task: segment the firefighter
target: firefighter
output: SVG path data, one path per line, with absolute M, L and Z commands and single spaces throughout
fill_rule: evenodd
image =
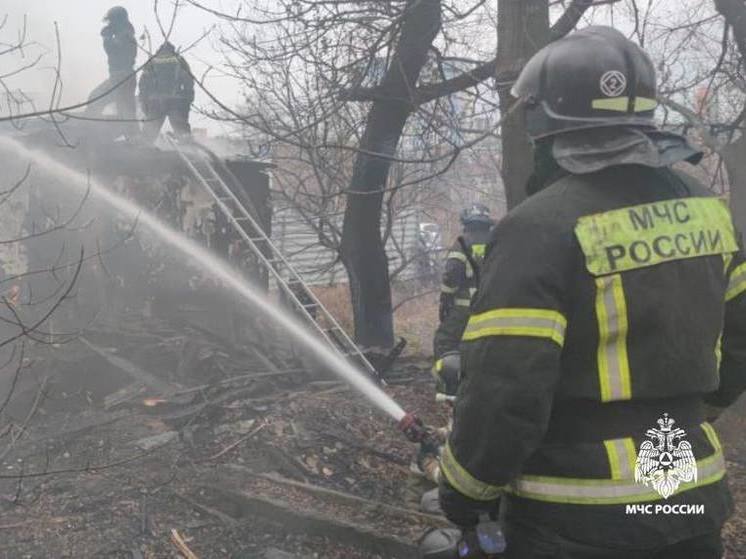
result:
M 144 67 L 139 84 L 139 99 L 146 119 L 143 132 L 146 140 L 153 141 L 157 137 L 167 116 L 175 133 L 182 137 L 188 137 L 192 131 L 189 122 L 190 107 L 194 99 L 194 80 L 189 67 L 184 58 L 177 54 L 174 46 L 168 40 L 158 50 L 155 56 Z
M 589 27 L 545 47 L 528 62 L 512 92 L 523 104 L 527 129 L 534 145 L 536 169 L 530 185 L 535 194 L 508 214 L 494 230 L 462 345 L 463 375 L 455 407 L 453 429 L 442 456 L 440 497 L 444 513 L 469 536 L 482 515 L 503 514 L 508 558 L 721 558 L 723 550 L 719 531 L 732 511 L 721 444 L 711 422 L 746 386 L 746 265 L 726 204 L 673 164 L 697 164 L 702 156 L 682 138 L 655 128 L 656 79 L 654 66 L 644 51 L 611 27 Z
M 483 260 L 488 236 L 494 223 L 487 207 L 481 204 L 475 204 L 462 210 L 460 220 L 463 227 L 463 234 L 458 237 L 447 254 L 441 288 L 439 312 L 440 323 L 434 338 L 435 372 L 439 369 L 441 357 L 449 352 L 458 351 L 462 335 L 468 319 L 471 299 L 476 291 L 476 282 L 478 275 L 478 268 Z
M 101 31 L 104 49 L 108 58 L 109 78 L 94 89 L 89 96 L 89 103 L 86 109 L 88 115 L 96 116 L 102 114 L 109 102 L 114 102 L 116 107 L 116 118 L 133 121 L 130 126 L 135 126 L 136 110 L 135 92 L 136 86 L 136 80 L 134 69 L 137 52 L 137 45 L 134 34 L 134 28 L 128 18 L 128 11 L 119 5 L 109 9 L 103 20 L 106 24 Z
M 460 360 L 459 349 L 462 335 L 468 321 L 470 301 L 475 294 L 479 270 L 486 252 L 486 244 L 490 231 L 494 224 L 488 208 L 481 204 L 474 204 L 461 210 L 460 219 L 464 233 L 458 237 L 447 254 L 441 288 L 439 312 L 440 323 L 434 337 L 434 361 L 432 373 L 436 381 L 436 398 L 451 407 L 460 378 Z M 420 452 L 417 458 L 418 470 L 428 479 L 437 484 L 440 478 L 439 455 Z M 423 494 L 420 506 L 423 511 L 432 513 L 439 512 L 437 488 Z M 439 430 L 440 435 L 447 436 L 449 427 Z

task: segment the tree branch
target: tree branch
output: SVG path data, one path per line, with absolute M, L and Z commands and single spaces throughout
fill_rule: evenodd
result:
M 497 83 L 513 81 L 526 61 L 521 60 L 513 61 L 499 69 L 497 56 L 453 78 L 438 83 L 424 84 L 415 89 L 414 99 L 409 100 L 416 106 L 465 90 L 480 84 L 491 77 L 495 77 Z M 615 3 L 621 0 L 573 0 L 566 10 L 550 29 L 550 42 L 556 41 L 571 32 L 589 8 L 596 5 Z M 342 93 L 345 100 L 361 102 L 366 101 L 391 100 L 391 94 L 382 86 L 368 88 L 359 88 Z

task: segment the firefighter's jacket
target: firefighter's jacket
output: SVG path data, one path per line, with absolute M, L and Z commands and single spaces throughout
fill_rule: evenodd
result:
M 133 72 L 135 62 L 137 53 L 137 43 L 135 39 L 133 26 L 128 22 L 116 25 L 109 24 L 102 29 L 101 33 L 104 49 L 107 55 L 110 75 L 118 75 L 124 73 Z
M 179 55 L 163 53 L 155 56 L 145 65 L 139 84 L 139 94 L 144 107 L 153 101 L 179 101 L 189 105 L 194 99 L 194 80 L 186 60 Z
M 568 538 L 612 548 L 652 548 L 719 529 L 731 509 L 721 445 L 703 410 L 703 400 L 724 407 L 735 401 L 746 385 L 746 267 L 726 204 L 690 178 L 672 171 L 628 165 L 609 168 L 592 174 L 567 176 L 532 197 L 511 212 L 494 231 L 462 346 L 464 374 L 455 410 L 454 429 L 442 457 L 442 473 L 456 492 L 481 504 L 505 496 L 510 516 L 545 525 Z M 649 444 L 649 429 L 671 428 L 670 420 L 687 435 L 674 437 L 673 465 L 685 465 L 687 440 L 696 463 L 696 477 L 676 469 L 679 487 L 664 500 L 650 478 Z M 655 505 L 693 505 L 686 509 L 655 509 Z
M 453 307 L 469 308 L 472 298 L 476 291 L 477 286 L 478 270 L 473 269 L 475 265 L 479 267 L 484 260 L 486 244 L 489 236 L 489 229 L 466 230 L 461 238 L 455 242 L 447 253 L 441 288 L 441 306 L 440 315 L 442 321 Z

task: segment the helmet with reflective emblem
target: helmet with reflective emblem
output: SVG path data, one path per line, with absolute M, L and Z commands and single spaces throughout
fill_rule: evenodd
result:
M 460 216 L 461 224 L 466 225 L 479 224 L 492 225 L 493 221 L 491 217 L 489 208 L 482 204 L 476 203 L 462 210 Z
M 655 127 L 654 116 L 657 89 L 655 68 L 645 51 L 618 31 L 607 26 L 593 26 L 574 33 L 545 47 L 530 59 L 512 89 L 512 94 L 525 102 L 528 135 L 535 140 L 574 130 L 614 126 Z

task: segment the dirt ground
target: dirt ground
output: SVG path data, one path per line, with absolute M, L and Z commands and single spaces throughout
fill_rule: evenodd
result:
M 160 352 L 164 368 L 189 344 L 175 341 L 164 334 L 147 345 L 138 339 L 109 348 L 105 333 L 99 331 L 96 345 L 79 342 L 60 348 L 44 348 L 38 359 L 39 372 L 57 371 L 45 382 L 41 399 L 38 379 L 19 390 L 16 415 L 23 420 L 30 408 L 34 413 L 22 431 L 6 430 L 0 443 L 0 559 L 114 558 L 131 559 L 179 558 L 360 559 L 414 557 L 414 543 L 427 528 L 444 525 L 442 519 L 417 512 L 419 496 L 430 486 L 409 470 L 414 449 L 394 428 L 393 421 L 374 410 L 365 400 L 341 383 L 286 371 L 245 357 L 242 374 L 235 366 L 243 357 L 228 357 L 225 348 L 210 352 L 192 350 L 201 367 L 170 366 L 181 374 L 164 376 L 167 386 L 155 389 L 143 368 Z M 743 414 L 733 412 L 723 419 L 726 439 L 737 441 L 730 446 L 730 478 L 738 508 L 726 531 L 728 558 L 746 557 L 746 446 L 741 440 Z M 400 362 L 398 380 L 386 389 L 404 408 L 415 410 L 431 425 L 444 424 L 446 413 L 432 398 L 432 385 L 424 362 Z

